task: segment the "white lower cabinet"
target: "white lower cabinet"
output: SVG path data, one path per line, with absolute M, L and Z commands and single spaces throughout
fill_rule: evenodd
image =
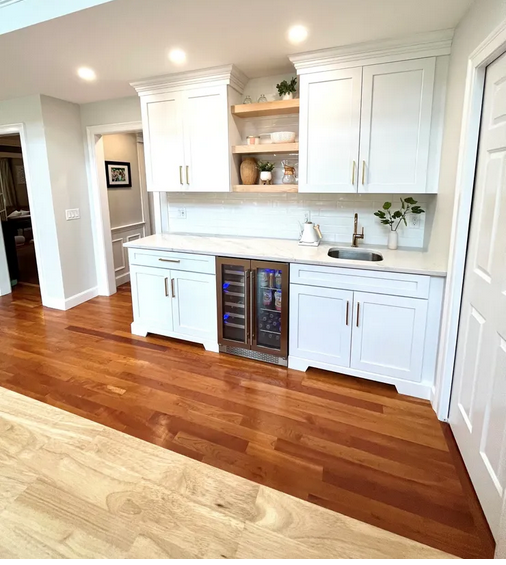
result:
M 423 398 L 430 398 L 434 379 L 444 279 L 423 276 L 392 273 L 390 280 L 387 273 L 340 268 L 293 265 L 291 269 L 289 368 L 305 371 L 311 366 L 395 385 L 399 392 Z M 375 287 L 378 292 L 364 292 L 353 288 Z M 301 279 L 311 284 L 298 284 Z
M 208 272 L 202 273 L 180 270 L 186 268 L 189 255 L 172 253 L 170 255 L 153 251 L 142 253 L 135 249 L 129 249 L 130 260 L 148 264 L 131 264 L 131 283 L 134 320 L 132 324 L 132 334 L 144 336 L 151 333 L 202 343 L 209 350 L 218 351 L 217 323 L 216 275 Z M 211 266 L 209 259 L 215 259 L 206 257 L 202 264 L 203 271 Z M 149 263 L 159 262 L 160 267 L 151 267 Z

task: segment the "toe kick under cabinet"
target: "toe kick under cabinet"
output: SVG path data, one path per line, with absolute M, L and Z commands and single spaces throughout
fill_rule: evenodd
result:
M 133 334 L 143 336 L 152 333 L 199 343 L 203 344 L 207 350 L 218 351 L 216 290 L 215 257 L 202 255 L 160 251 L 148 249 L 129 248 L 129 257 L 134 321 L 131 327 Z
M 444 283 L 444 278 L 424 275 L 384 272 L 355 269 L 292 264 L 290 274 L 290 315 L 289 368 L 306 371 L 310 366 L 395 385 L 399 392 L 422 398 L 430 398 L 434 382 Z

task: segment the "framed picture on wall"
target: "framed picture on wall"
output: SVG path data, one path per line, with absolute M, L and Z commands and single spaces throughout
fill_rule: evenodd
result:
M 132 187 L 131 172 L 130 163 L 128 162 L 105 161 L 107 188 L 128 188 Z

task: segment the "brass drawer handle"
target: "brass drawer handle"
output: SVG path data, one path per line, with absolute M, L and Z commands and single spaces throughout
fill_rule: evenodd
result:
M 362 185 L 366 184 L 365 183 L 365 178 L 366 164 L 365 159 L 362 163 Z
M 183 185 L 182 170 L 183 167 L 181 166 L 179 166 L 179 172 L 180 180 L 180 184 Z
M 167 297 L 169 296 L 168 291 L 167 282 L 168 284 L 168 279 L 166 276 L 164 279 L 165 292 L 165 296 Z
M 186 182 L 189 186 L 190 183 L 189 182 L 189 167 L 187 164 L 186 169 Z
M 360 304 L 358 301 L 357 306 L 357 315 L 356 326 L 359 327 L 360 310 Z
M 349 301 L 347 301 L 346 306 L 346 324 L 348 327 L 349 323 Z
M 357 161 L 353 160 L 352 171 L 352 184 L 354 187 L 355 183 L 355 178 L 356 166 L 356 162 Z
M 175 290 L 175 279 L 173 278 L 171 278 L 171 288 L 172 298 L 174 298 L 176 297 Z
M 180 263 L 180 260 L 171 259 L 159 258 L 158 260 L 162 262 L 179 263 Z

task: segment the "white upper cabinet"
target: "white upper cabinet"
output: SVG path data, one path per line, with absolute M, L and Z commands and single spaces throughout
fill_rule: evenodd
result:
M 427 58 L 363 67 L 362 112 L 360 132 L 360 175 L 359 192 L 372 193 L 426 193 L 431 132 L 431 124 L 435 71 L 435 58 Z
M 360 111 L 361 100 L 362 68 L 354 68 L 301 76 L 300 91 L 301 100 L 300 117 L 299 168 L 299 192 L 331 192 L 348 193 L 357 191 L 357 171 L 359 155 Z
M 228 115 L 229 107 L 226 87 L 212 87 L 193 90 L 184 93 L 184 133 L 185 163 L 184 180 L 189 190 L 202 192 L 209 191 L 217 192 L 226 190 L 230 190 L 229 156 L 230 150 L 228 138 Z
M 240 71 L 231 65 L 187 73 L 179 73 L 132 84 L 141 98 L 148 191 L 157 192 L 185 191 L 206 192 L 231 191 L 231 162 L 229 137 L 230 127 L 230 106 L 237 101 L 247 79 Z

